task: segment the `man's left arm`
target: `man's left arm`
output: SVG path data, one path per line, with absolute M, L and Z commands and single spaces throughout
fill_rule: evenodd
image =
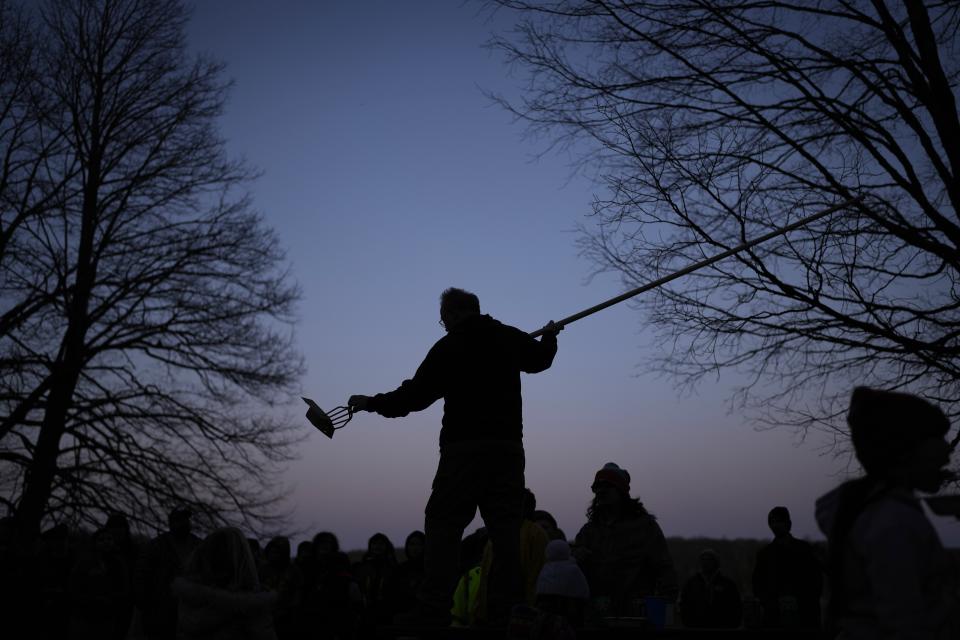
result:
M 412 378 L 404 381 L 396 390 L 371 396 L 355 395 L 350 397 L 348 403 L 352 409 L 371 411 L 390 418 L 401 417 L 413 412 L 425 409 L 443 396 L 442 379 L 437 345 L 435 345 L 428 354 Z

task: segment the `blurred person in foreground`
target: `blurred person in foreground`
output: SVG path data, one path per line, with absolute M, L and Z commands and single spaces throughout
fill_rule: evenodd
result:
M 943 640 L 960 638 L 960 604 L 956 561 L 945 550 L 914 492 L 937 492 L 945 479 L 951 450 L 945 439 L 950 425 L 941 409 L 914 395 L 859 387 L 853 391 L 847 418 L 854 450 L 866 475 L 844 483 L 816 501 L 817 523 L 828 538 L 828 563 L 831 591 L 827 617 L 827 632 L 845 640 L 888 638 L 918 638 Z

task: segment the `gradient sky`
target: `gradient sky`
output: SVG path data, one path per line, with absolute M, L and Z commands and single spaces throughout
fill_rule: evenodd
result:
M 592 265 L 577 255 L 575 225 L 589 221 L 590 201 L 600 188 L 572 170 L 571 158 L 551 153 L 535 160 L 548 141 L 525 140 L 523 127 L 483 96 L 482 89 L 515 96 L 523 78 L 482 46 L 492 32 L 510 27 L 510 15 L 481 15 L 476 4 L 445 0 L 196 0 L 189 35 L 191 46 L 227 63 L 227 74 L 236 82 L 221 128 L 231 154 L 245 157 L 265 174 L 251 187 L 256 205 L 287 247 L 294 274 L 304 290 L 296 339 L 309 364 L 302 391 L 327 409 L 344 403 L 350 394 L 390 391 L 411 375 L 443 330 L 438 324 L 438 296 L 444 288 L 455 285 L 478 293 L 484 313 L 530 331 L 622 292 L 616 276 L 589 277 Z M 583 523 L 593 472 L 611 460 L 630 471 L 633 491 L 655 515 L 667 536 L 767 537 L 766 512 L 776 504 L 790 508 L 797 536 L 821 539 L 813 519 L 813 501 L 857 469 L 831 454 L 823 437 L 812 433 L 804 442 L 788 430 L 757 431 L 742 415 L 728 412 L 727 399 L 737 377 L 728 373 L 683 395 L 668 381 L 645 372 L 656 347 L 639 314 L 621 304 L 571 325 L 560 336 L 559 352 L 550 371 L 523 378 L 527 483 L 571 538 Z M 362 412 L 331 441 L 314 431 L 302 445 L 300 459 L 287 469 L 294 525 L 307 532 L 334 530 L 345 548 L 365 547 L 368 536 L 382 530 L 399 546 L 410 531 L 423 528 L 423 512 L 436 464 L 442 402 L 424 412 L 393 420 Z M 938 519 L 940 534 L 950 545 L 960 545 L 960 523 Z

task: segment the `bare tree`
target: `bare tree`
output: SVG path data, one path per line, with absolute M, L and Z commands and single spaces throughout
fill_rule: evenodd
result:
M 768 243 L 636 301 L 667 346 L 653 364 L 687 385 L 729 367 L 749 376 L 733 399 L 760 410 L 759 418 L 804 429 L 817 425 L 842 437 L 845 403 L 853 383 L 918 392 L 960 416 L 960 126 L 957 109 L 959 5 L 954 2 L 665 0 L 661 1 L 571 0 L 532 2 L 501 0 L 494 4 L 519 12 L 516 30 L 492 42 L 529 80 L 522 101 L 500 101 L 529 124 L 532 132 L 578 149 L 587 165 L 596 168 L 607 188 L 594 207 L 596 225 L 583 228 L 582 250 L 602 270 L 618 272 L 630 287 L 819 209 L 862 195 L 861 203 L 779 241 Z
M 22 201 L 41 203 L 14 228 L 7 224 L 8 204 L 4 198 L 4 229 L 18 248 L 14 257 L 0 256 L 3 311 L 26 299 L 42 300 L 0 334 L 0 357 L 19 371 L 0 382 L 0 477 L 20 531 L 33 536 L 45 519 L 96 521 L 106 511 L 121 510 L 142 524 L 160 524 L 171 505 L 189 504 L 215 522 L 240 522 L 254 529 L 276 522 L 278 464 L 290 458 L 298 432 L 275 413 L 275 404 L 286 400 L 303 367 L 292 345 L 293 306 L 299 294 L 289 277 L 278 241 L 254 210 L 244 188 L 255 175 L 242 163 L 229 160 L 216 127 L 227 89 L 221 64 L 185 55 L 184 26 L 188 16 L 180 0 L 49 0 L 34 17 L 37 56 L 30 88 L 38 105 L 27 118 L 44 178 L 38 185 L 22 184 Z M 0 83 L 0 101 L 14 99 L 9 83 Z M 12 142 L 0 140 L 9 156 Z

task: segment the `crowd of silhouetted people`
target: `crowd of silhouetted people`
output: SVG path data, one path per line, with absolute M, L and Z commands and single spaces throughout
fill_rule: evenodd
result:
M 631 492 L 629 472 L 612 462 L 595 472 L 585 523 L 570 542 L 549 512 L 537 509 L 536 497 L 528 488 L 522 491 L 519 564 L 523 592 L 512 605 L 508 628 L 527 628 L 518 638 L 574 638 L 577 629 L 627 621 L 705 629 L 734 629 L 744 626 L 811 631 L 845 639 L 892 637 L 960 638 L 957 561 L 942 546 L 913 491 L 935 491 L 948 476 L 947 418 L 936 407 L 914 396 L 858 388 L 853 395 L 849 417 L 853 444 L 866 475 L 840 485 L 816 502 L 817 521 L 829 540 L 826 554 L 792 536 L 790 512 L 782 506 L 770 510 L 767 522 L 775 538 L 755 555 L 750 598 L 742 597 L 740 585 L 725 573 L 717 551 L 701 549 L 696 572 L 681 581 L 659 522 Z M 30 638 L 254 639 L 269 640 L 372 638 L 376 630 L 425 619 L 414 615 L 423 592 L 426 538 L 420 530 L 408 534 L 400 555 L 386 534 L 373 534 L 363 555 L 352 562 L 332 532 L 322 532 L 292 548 L 289 538 L 276 536 L 263 546 L 234 528 L 218 528 L 201 539 L 193 532 L 190 510 L 179 508 L 169 514 L 168 530 L 149 540 L 136 540 L 124 515 L 115 513 L 92 535 L 84 535 L 60 525 L 43 532 L 28 551 L 18 544 L 11 517 L 0 521 L 1 602 L 31 628 Z M 459 548 L 459 579 L 445 626 L 500 628 L 504 621 L 495 618 L 496 581 L 490 578 L 495 546 L 482 528 L 464 538 Z
M 30 622 L 34 637 L 119 639 L 228 638 L 286 639 L 371 637 L 377 627 L 392 626 L 397 615 L 414 608 L 423 573 L 424 534 L 418 530 L 408 534 L 400 554 L 386 534 L 373 534 L 362 557 L 352 562 L 334 533 L 323 531 L 293 547 L 288 537 L 274 537 L 263 545 L 234 528 L 218 528 L 202 539 L 193 532 L 191 511 L 180 507 L 169 514 L 168 530 L 149 540 L 132 535 L 126 516 L 114 514 L 94 534 L 83 534 L 60 525 L 43 532 L 30 556 L 13 557 L 11 520 L 3 520 L 4 601 L 16 604 L 22 619 Z M 654 618 L 664 625 L 672 614 L 676 625 L 705 628 L 738 628 L 744 623 L 739 586 L 722 572 L 717 554 L 706 548 L 700 555 L 698 572 L 681 585 L 659 524 L 638 499 L 630 497 L 629 473 L 610 462 L 596 474 L 586 523 L 570 543 L 549 511 L 537 510 L 534 493 L 524 491 L 524 521 L 520 532 L 526 609 L 514 613 L 540 625 L 553 624 L 553 632 L 540 637 L 571 637 L 580 626 L 602 626 L 608 619 Z M 769 515 L 776 539 L 758 554 L 753 591 L 763 604 L 765 626 L 818 628 L 820 623 L 821 564 L 808 544 L 790 537 L 789 514 L 780 506 Z M 460 627 L 485 627 L 492 548 L 483 527 L 463 539 L 451 624 Z

